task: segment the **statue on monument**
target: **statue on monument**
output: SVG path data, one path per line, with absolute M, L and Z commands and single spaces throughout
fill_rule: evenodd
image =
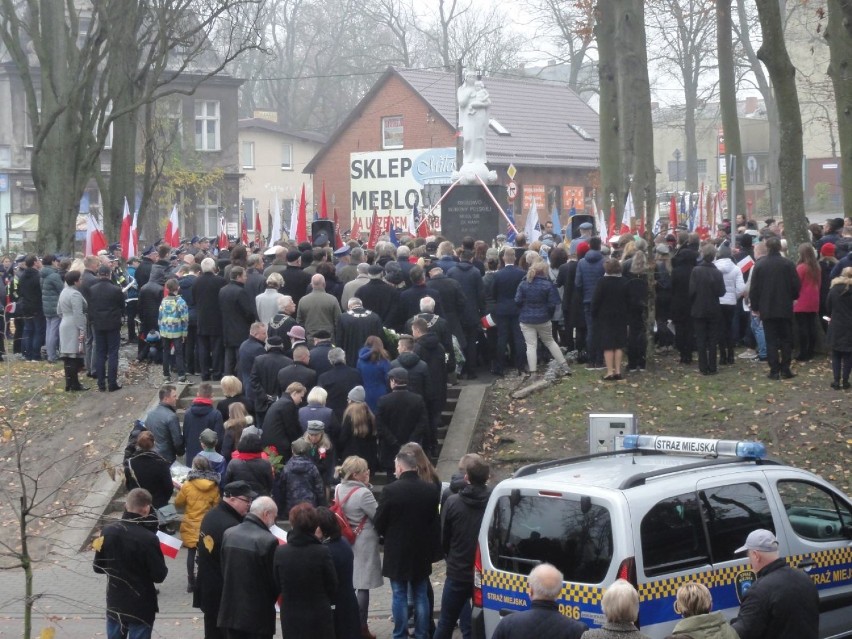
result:
M 497 179 L 496 172 L 490 171 L 487 166 L 486 149 L 486 138 L 489 125 L 489 110 L 491 100 L 482 80 L 476 80 L 474 73 L 467 71 L 464 82 L 457 92 L 459 112 L 459 125 L 463 139 L 463 163 L 458 172 L 453 174 L 453 179 L 459 179 L 462 184 L 478 184 L 477 176 L 487 183 L 496 183 Z

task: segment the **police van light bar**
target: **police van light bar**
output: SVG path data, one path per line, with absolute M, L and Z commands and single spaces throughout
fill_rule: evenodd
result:
M 762 443 L 753 441 L 722 440 L 667 436 L 640 435 L 626 435 L 623 439 L 623 449 L 628 450 L 649 450 L 668 453 L 675 453 L 717 457 L 722 456 L 736 457 L 752 459 L 760 459 L 766 457 L 766 448 Z

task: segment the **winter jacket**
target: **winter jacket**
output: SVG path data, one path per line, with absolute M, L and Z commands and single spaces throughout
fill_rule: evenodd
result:
M 17 314 L 23 317 L 27 317 L 42 314 L 43 304 L 42 300 L 41 277 L 38 270 L 34 267 L 26 267 L 19 271 L 17 290 L 18 296 Z
M 265 447 L 273 444 L 285 460 L 290 459 L 292 442 L 301 437 L 302 433 L 299 422 L 298 409 L 290 395 L 285 393 L 269 407 L 263 422 L 262 444 Z
M 316 385 L 317 373 L 305 364 L 297 361 L 290 365 L 285 367 L 280 370 L 277 377 L 279 387 L 283 394 L 289 385 L 294 382 L 298 382 L 304 385 L 308 393 Z
M 268 288 L 255 297 L 255 303 L 258 320 L 267 325 L 279 311 L 278 306 L 279 299 L 285 297 L 276 289 L 272 288 Z
M 296 318 L 300 325 L 304 326 L 307 338 L 311 340 L 316 332 L 322 330 L 328 331 L 331 335 L 335 335 L 341 311 L 338 298 L 322 290 L 314 290 L 301 299 L 298 306 Z
M 691 303 L 689 295 L 689 288 L 691 273 L 697 264 L 699 255 L 697 245 L 686 244 L 680 247 L 671 259 L 672 270 L 671 274 L 672 288 L 672 299 L 670 309 L 672 319 L 676 321 L 687 321 L 690 316 Z
M 341 507 L 353 531 L 360 529 L 353 546 L 354 558 L 353 585 L 355 589 L 371 589 L 379 587 L 383 584 L 378 534 L 373 523 L 377 509 L 377 500 L 368 485 L 350 479 L 343 482 L 335 488 L 335 500 L 341 502 Z
M 526 324 L 541 324 L 550 321 L 555 309 L 561 303 L 556 286 L 545 276 L 535 276 L 532 281 L 526 279 L 520 283 L 515 296 L 515 302 L 520 308 L 519 322 Z
M 193 606 L 214 617 L 218 615 L 224 578 L 222 571 L 221 558 L 222 542 L 225 531 L 238 525 L 242 519 L 238 512 L 230 505 L 222 501 L 214 508 L 205 514 L 200 525 L 199 540 L 196 557 L 197 567 L 196 587 L 193 596 Z
M 273 572 L 273 561 L 279 541 L 256 515 L 249 513 L 241 523 L 224 531 L 221 556 L 223 587 L 217 625 L 222 629 L 242 631 L 247 634 L 272 637 L 276 629 L 274 604 L 280 591 Z
M 253 387 L 251 385 L 251 374 L 254 362 L 256 358 L 266 353 L 265 342 L 261 341 L 250 335 L 240 344 L 237 352 L 236 375 L 240 380 L 245 393 L 252 401 L 256 400 Z
M 184 509 L 184 513 L 180 528 L 180 534 L 184 546 L 188 548 L 196 548 L 198 541 L 201 522 L 205 514 L 218 504 L 219 498 L 219 487 L 220 477 L 217 473 L 210 471 L 199 471 L 191 470 L 175 499 L 175 507 Z
M 722 273 L 725 286 L 725 294 L 719 298 L 719 303 L 723 305 L 735 305 L 738 299 L 742 296 L 745 286 L 745 282 L 740 268 L 729 258 L 723 258 L 715 260 L 714 264 L 718 270 Z
M 589 250 L 582 259 L 578 261 L 575 279 L 576 294 L 580 295 L 581 299 L 584 304 L 591 304 L 594 293 L 598 280 L 604 275 L 603 256 L 599 251 L 593 250 Z
M 342 422 L 343 414 L 348 404 L 348 394 L 355 386 L 363 384 L 361 374 L 356 368 L 343 364 L 338 364 L 318 377 L 317 384 L 327 391 L 326 406 L 333 410 L 339 422 Z
M 335 346 L 329 339 L 314 345 L 310 350 L 308 366 L 314 370 L 318 376 L 322 374 L 331 368 L 331 364 L 328 358 L 328 353 Z
M 517 637 L 558 637 L 562 639 L 578 639 L 592 636 L 588 634 L 584 635 L 588 626 L 582 622 L 566 617 L 559 611 L 558 604 L 554 601 L 534 600 L 528 609 L 514 613 L 501 619 L 492 635 L 492 639 L 513 639 Z M 598 636 L 614 639 L 615 635 L 608 634 Z M 636 639 L 635 635 L 625 635 L 624 639 Z
M 157 536 L 142 523 L 145 519 L 134 513 L 124 512 L 121 520 L 105 527 L 101 536 L 92 544 L 96 549 L 93 565 L 94 572 L 107 575 L 107 617 L 124 623 L 137 622 L 153 625 L 158 608 L 157 592 L 153 584 L 164 582 L 168 572 Z
M 749 299 L 752 311 L 760 314 L 761 319 L 793 319 L 793 302 L 798 298 L 800 291 L 800 281 L 793 262 L 779 254 L 770 254 L 758 260 L 752 269 L 749 284 Z
M 831 319 L 828 328 L 828 344 L 833 351 L 852 352 L 852 280 L 845 278 L 840 278 L 830 289 L 826 304 L 828 313 Z
M 189 321 L 189 326 L 197 326 L 198 315 L 193 292 L 193 288 L 198 276 L 193 274 L 184 276 L 178 279 L 179 289 L 179 293 L 187 305 Z
M 433 397 L 433 384 L 428 366 L 415 352 L 402 352 L 397 359 L 392 361 L 390 365 L 391 369 L 399 367 L 407 370 L 409 374 L 408 389 L 424 398 L 424 401 L 428 403 Z
M 685 618 L 678 622 L 668 639 L 679 639 L 686 635 L 691 639 L 739 639 L 739 636 L 721 612 L 712 612 L 710 613 L 697 615 Z
M 194 457 L 202 451 L 199 439 L 202 432 L 206 429 L 210 429 L 216 432 L 219 442 L 223 442 L 225 434 L 221 414 L 212 406 L 212 400 L 205 398 L 196 398 L 187 410 L 184 416 L 183 431 L 187 466 L 191 466 Z
M 361 374 L 366 396 L 366 402 L 372 411 L 375 413 L 378 407 L 379 399 L 389 392 L 387 377 L 390 370 L 390 362 L 385 359 L 379 359 L 375 361 L 370 361 L 371 349 L 368 347 L 362 347 L 359 352 L 358 356 L 357 369 Z
M 223 343 L 225 347 L 239 347 L 249 336 L 250 325 L 256 320 L 254 300 L 250 298 L 242 283 L 231 281 L 219 291 L 218 296 L 220 313 L 222 318 Z
M 174 407 L 161 403 L 147 414 L 145 426 L 155 437 L 155 451 L 159 454 L 171 465 L 177 457 L 184 454 L 185 450 L 184 439 Z
M 365 343 L 369 336 L 384 337 L 384 327 L 379 314 L 361 307 L 357 307 L 344 312 L 340 318 L 335 342 L 346 352 L 346 364 L 353 367 L 357 365 L 358 353 Z
M 41 277 L 42 306 L 45 317 L 57 317 L 57 306 L 59 297 L 65 285 L 57 269 L 51 266 L 43 266 L 40 273 Z
M 788 565 L 782 556 L 762 568 L 757 574 L 757 578 L 743 598 L 737 618 L 731 622 L 740 639 L 816 639 L 819 631 L 819 596 L 816 586 L 807 573 Z
M 93 283 L 90 289 L 91 297 L 88 308 L 88 317 L 94 329 L 100 331 L 117 331 L 121 329 L 125 308 L 125 300 L 124 295 L 118 286 L 107 279 L 99 278 L 97 282 Z
M 281 626 L 283 636 L 289 639 L 335 639 L 334 619 L 332 605 L 338 586 L 338 579 L 329 550 L 315 536 L 293 531 L 288 536 L 288 543 L 276 549 L 273 563 L 276 582 L 281 594 Z
M 433 332 L 428 332 L 415 341 L 414 351 L 428 366 L 433 386 L 433 392 L 429 407 L 430 418 L 440 414 L 445 406 L 447 395 L 447 368 L 448 364 L 445 349 L 441 343 L 437 334 Z
M 60 356 L 82 357 L 80 336 L 85 337 L 87 326 L 86 314 L 87 310 L 87 303 L 81 292 L 76 287 L 66 286 L 60 296 L 57 306 L 57 313 L 61 318 L 59 331 L 60 343 Z
M 280 348 L 274 348 L 263 354 L 256 357 L 253 362 L 249 382 L 256 409 L 259 413 L 265 413 L 268 408 L 280 395 L 283 391 L 278 384 L 278 374 L 280 370 L 293 364 L 293 360 L 286 356 Z
M 477 545 L 478 534 L 490 493 L 489 489 L 484 485 L 468 484 L 459 493 L 449 496 L 441 510 L 442 526 L 442 546 L 446 561 L 447 577 L 461 582 L 472 583 L 474 576 L 474 561 Z
M 280 493 L 284 499 L 283 507 L 280 512 L 285 517 L 292 507 L 300 503 L 309 503 L 314 506 L 324 505 L 324 485 L 319 471 L 313 461 L 306 456 L 296 455 L 289 459 L 281 472 L 279 483 Z
M 187 304 L 183 298 L 176 294 L 164 297 L 160 304 L 158 316 L 158 329 L 162 338 L 177 339 L 186 337 L 188 333 L 189 317 L 189 312 Z
M 161 508 L 168 504 L 174 491 L 174 486 L 171 475 L 169 463 L 158 454 L 152 451 L 139 452 L 124 462 L 125 484 L 128 491 L 138 487 L 148 490 L 152 496 L 152 504 L 154 508 Z
M 468 302 L 465 298 L 465 294 L 460 284 L 455 280 L 440 274 L 430 278 L 429 285 L 440 293 L 443 309 L 443 317 L 447 322 L 452 333 L 458 340 L 461 347 L 465 348 L 467 340 L 465 334 L 465 329 L 477 326 L 479 322 L 479 317 L 475 317 L 475 313 L 468 311 Z
M 325 433 L 331 441 L 336 443 L 340 433 L 340 423 L 336 416 L 331 408 L 323 405 L 309 403 L 308 405 L 299 408 L 299 423 L 303 433 L 306 432 L 309 421 L 319 421 L 323 423 Z
M 800 290 L 798 298 L 794 302 L 793 309 L 795 313 L 815 313 L 819 311 L 819 302 L 821 278 L 812 279 L 805 264 L 801 263 L 796 266 L 796 270 L 800 283 Z
M 222 312 L 219 305 L 219 292 L 226 286 L 226 281 L 220 276 L 210 272 L 201 274 L 197 277 L 192 289 L 193 297 L 197 311 L 198 319 L 198 334 L 205 336 L 218 336 L 223 334 Z
M 394 458 L 403 444 L 413 441 L 424 445 L 427 428 L 427 411 L 423 398 L 399 386 L 379 400 L 376 415 L 377 434 L 380 446 L 380 461 L 383 468 L 392 468 Z
M 262 496 L 268 496 L 272 495 L 273 479 L 273 471 L 270 461 L 259 452 L 255 453 L 249 453 L 234 451 L 226 471 L 225 484 L 242 480 L 249 483 L 253 491 Z
M 614 623 L 606 621 L 600 628 L 589 630 L 582 634 L 583 639 L 651 639 L 646 635 L 639 631 L 633 623 L 625 622 Z M 507 635 L 500 635 L 499 639 L 504 639 Z M 556 634 L 548 632 L 548 635 Z M 498 636 L 496 632 L 493 638 Z
M 466 299 L 466 309 L 469 314 L 467 325 L 477 325 L 485 309 L 485 302 L 484 287 L 480 271 L 470 262 L 460 262 L 447 272 L 447 277 L 458 281 Z
M 691 306 L 691 318 L 712 318 L 720 315 L 720 298 L 726 293 L 723 276 L 719 269 L 715 268 L 713 263 L 703 261 L 692 270 L 690 278 L 689 295 Z
M 159 312 L 159 308 L 162 301 L 164 288 L 162 284 L 152 280 L 140 289 L 137 305 L 137 310 L 141 327 L 140 337 L 144 337 L 146 333 L 152 330 L 158 330 Z

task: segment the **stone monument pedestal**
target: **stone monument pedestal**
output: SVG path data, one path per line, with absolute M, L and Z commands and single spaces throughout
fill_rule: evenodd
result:
M 441 203 L 441 235 L 458 245 L 466 235 L 490 243 L 500 232 L 503 217 L 482 184 L 470 185 L 457 184 Z M 487 188 L 505 211 L 506 205 L 506 187 L 501 185 L 492 185 Z M 442 188 L 442 196 L 450 187 L 446 186 Z

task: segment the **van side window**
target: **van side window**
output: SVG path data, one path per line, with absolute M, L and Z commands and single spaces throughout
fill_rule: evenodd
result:
M 777 487 L 787 517 L 794 532 L 802 538 L 817 541 L 829 541 L 849 539 L 852 532 L 852 514 L 848 505 L 838 497 L 821 486 L 803 481 L 786 480 L 778 482 Z
M 594 504 L 583 514 L 579 499 L 545 497 L 534 495 L 518 495 L 514 505 L 508 495 L 499 498 L 489 527 L 488 548 L 492 564 L 496 569 L 526 575 L 539 563 L 551 563 L 562 572 L 566 581 L 584 583 L 600 583 L 607 574 L 612 558 L 613 550 L 610 514 L 605 507 Z
M 769 506 L 763 489 L 757 483 L 740 483 L 704 489 L 699 494 L 704 507 L 710 543 L 712 564 L 738 559 L 743 559 L 745 555 L 737 555 L 733 552 L 740 546 L 751 531 L 760 528 L 775 530 Z
M 699 504 L 696 493 L 692 492 L 666 499 L 657 503 L 644 517 L 641 524 L 640 531 L 644 572 L 648 577 L 709 564 L 709 552 L 706 543 Z

